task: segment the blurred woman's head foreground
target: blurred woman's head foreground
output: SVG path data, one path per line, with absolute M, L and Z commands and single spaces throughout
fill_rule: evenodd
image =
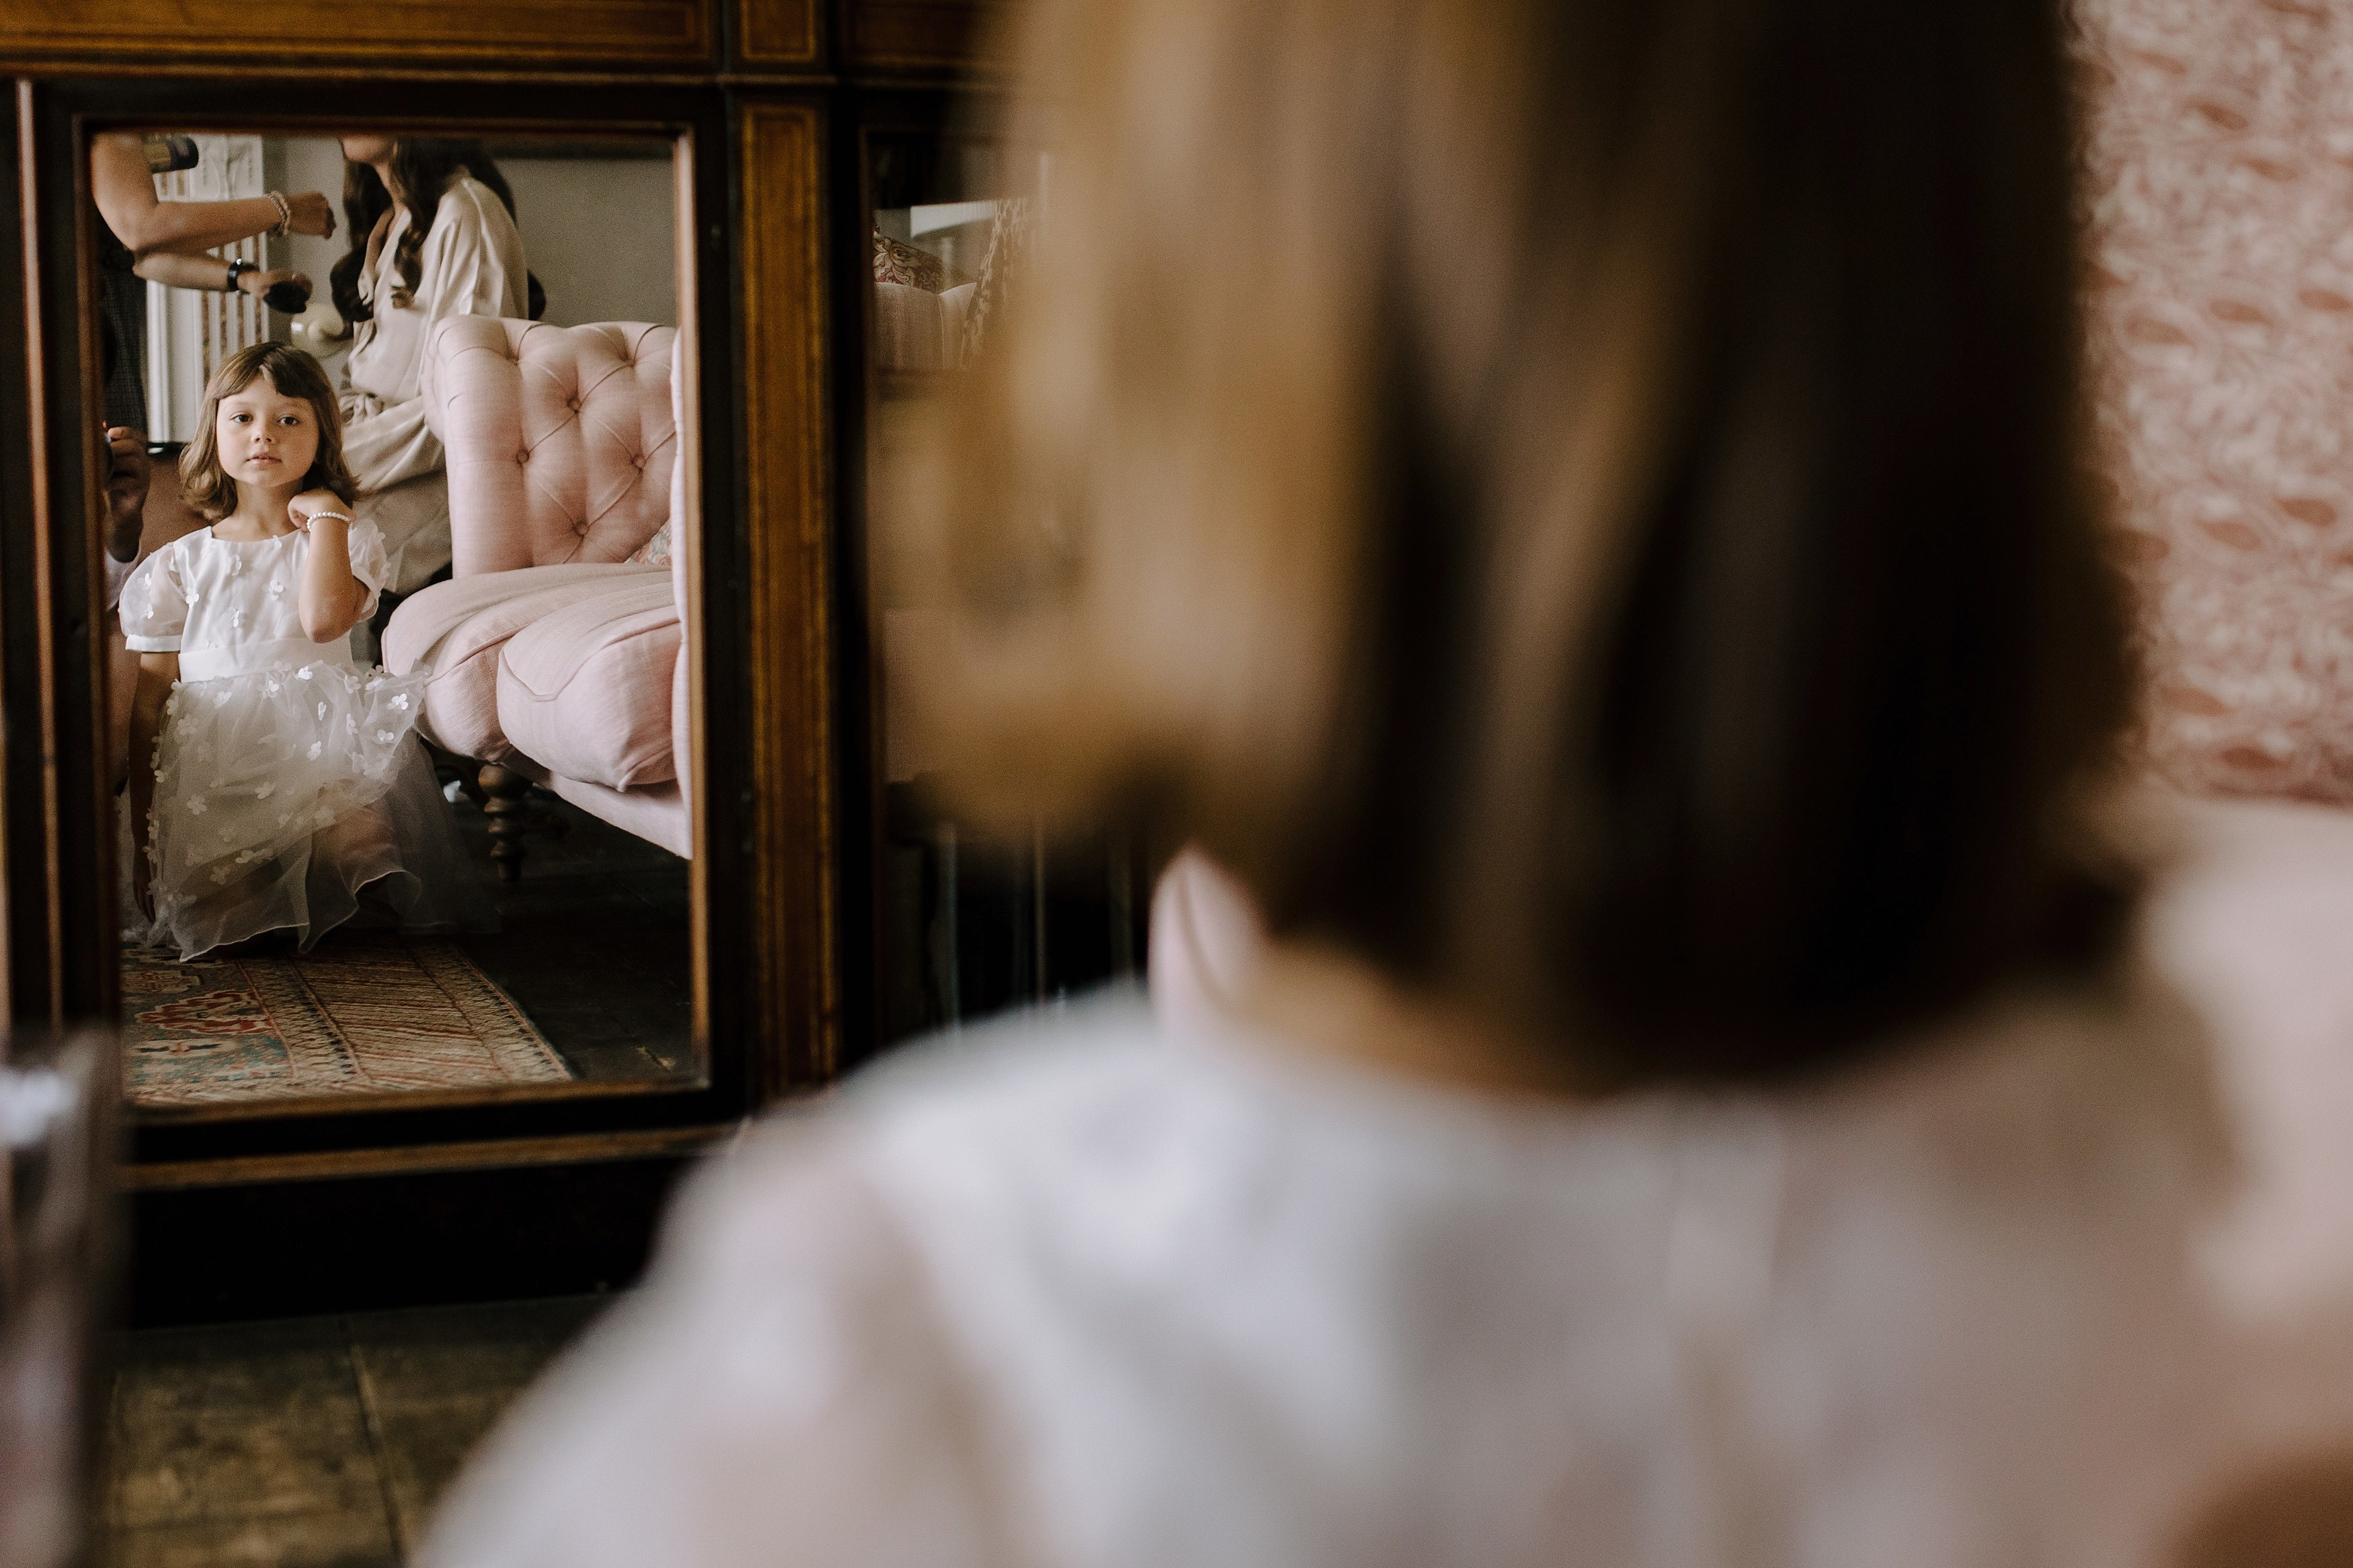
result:
M 1038 271 L 945 446 L 941 593 L 956 631 L 929 702 L 981 801 L 1079 820 L 1135 811 L 1203 844 L 1254 893 L 1276 938 L 1352 954 L 1411 991 L 1554 1042 L 1584 1083 L 1770 1079 L 1850 1059 L 1892 1032 L 2011 982 L 2094 973 L 2116 945 L 2130 879 L 2087 855 L 2078 818 L 2127 717 L 2126 638 L 2083 471 L 2068 107 L 2055 7 L 2046 0 L 1889 5 L 1883 0 L 1327 0 L 1119 5 L 1050 0 L 1020 27 L 1015 143 L 1052 148 Z
M 939 526 L 931 708 L 975 801 L 1078 824 L 1138 813 L 1238 874 L 1273 942 L 1166 942 L 1222 890 L 1190 871 L 1164 881 L 1154 949 L 1242 972 L 1229 991 L 1041 1010 L 900 1059 L 742 1146 L 681 1205 L 650 1287 L 479 1467 L 426 1561 L 473 1568 L 676 1561 L 860 1563 L 2111 1565 L 2344 1559 L 2332 1521 L 2353 1426 L 2353 1254 L 2342 1237 L 2346 1013 L 2311 985 L 2353 919 L 2308 867 L 2353 865 L 2353 835 L 2236 829 L 2274 846 L 2184 896 L 2173 877 L 2124 963 L 2134 879 L 2087 821 L 2119 753 L 2132 673 L 2084 470 L 2059 0 L 1045 0 L 1020 26 L 1010 143 L 1039 150 L 1038 263 L 906 495 L 909 518 Z M 1855 1063 L 1910 1037 L 1945 1049 L 1799 1093 L 1462 1094 L 1773 1081 Z

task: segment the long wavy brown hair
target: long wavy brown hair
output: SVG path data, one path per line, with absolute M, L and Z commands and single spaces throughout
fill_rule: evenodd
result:
M 181 455 L 182 498 L 189 509 L 211 522 L 233 513 L 238 503 L 237 485 L 219 465 L 216 426 L 220 401 L 245 390 L 258 377 L 266 376 L 278 394 L 310 403 L 320 432 L 317 452 L 301 482 L 301 489 L 326 489 L 348 504 L 353 503 L 359 489 L 343 456 L 342 421 L 332 383 L 318 361 L 303 350 L 275 342 L 261 342 L 240 351 L 225 362 L 207 384 L 195 436 Z
M 350 249 L 330 269 L 331 294 L 344 321 L 354 323 L 373 317 L 373 308 L 361 291 L 360 279 L 376 223 L 396 202 L 409 213 L 406 227 L 394 246 L 389 264 L 399 280 L 393 298 L 405 308 L 421 278 L 421 251 L 449 183 L 468 174 L 495 194 L 512 218 L 517 207 L 510 184 L 479 138 L 396 138 L 391 164 L 397 195 L 387 189 L 373 165 L 346 160 L 343 203 Z M 529 276 L 530 317 L 539 318 L 543 295 L 535 276 Z
M 1354 953 L 1399 986 L 1552 1041 L 1591 1083 L 1766 1079 L 1857 1059 L 2008 985 L 2089 980 L 2116 953 L 2136 879 L 2089 830 L 2084 805 L 2117 763 L 2132 687 L 2121 584 L 2105 561 L 2084 436 L 2063 0 L 1037 0 L 1009 44 L 1019 82 L 1002 146 L 1052 149 L 1052 206 L 1028 287 L 905 516 L 944 531 L 903 558 L 940 563 L 938 658 L 918 683 L 974 804 L 1085 825 L 1141 809 L 1168 843 L 1191 837 L 1245 880 L 1280 938 Z

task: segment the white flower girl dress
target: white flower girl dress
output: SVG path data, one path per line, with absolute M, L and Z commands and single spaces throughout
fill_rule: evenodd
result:
M 206 527 L 153 552 L 124 587 L 120 609 L 126 643 L 135 651 L 179 653 L 180 673 L 159 727 L 151 836 L 155 910 L 151 922 L 125 901 L 126 942 L 177 948 L 183 959 L 272 930 L 291 928 L 305 952 L 327 931 L 348 921 L 419 930 L 487 929 L 496 923 L 414 729 L 426 679 L 355 668 L 345 638 L 315 644 L 301 626 L 298 594 L 310 536 L 299 531 L 255 542 L 221 541 Z M 381 532 L 364 521 L 349 527 L 350 569 L 369 593 L 363 617 L 372 614 L 388 570 Z

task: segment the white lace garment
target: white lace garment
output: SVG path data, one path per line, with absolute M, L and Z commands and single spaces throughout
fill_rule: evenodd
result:
M 384 528 L 389 569 L 385 585 L 399 593 L 414 592 L 451 558 L 444 448 L 429 422 L 419 385 L 431 330 L 448 317 L 468 315 L 525 319 L 528 275 L 521 233 L 496 194 L 470 176 L 459 176 L 444 190 L 418 255 L 419 273 L 414 290 L 406 290 L 394 258 L 409 223 L 406 207 L 396 207 L 384 242 L 357 282 L 374 314 L 357 325 L 340 395 L 347 462 L 363 490 L 358 513 Z
M 427 679 L 354 668 L 346 638 L 313 643 L 300 623 L 300 585 L 310 537 L 298 531 L 254 542 L 223 541 L 206 527 L 155 552 L 125 584 L 120 609 L 126 644 L 134 651 L 178 653 L 180 676 L 167 700 L 154 753 L 155 789 L 150 835 L 155 915 L 150 922 L 125 899 L 125 940 L 178 949 L 183 959 L 272 929 L 293 928 L 303 948 L 359 911 L 361 889 L 378 884 L 385 917 L 420 930 L 481 926 L 488 913 L 415 730 Z M 381 534 L 364 521 L 349 528 L 350 569 L 369 592 L 363 616 L 371 612 L 387 571 Z

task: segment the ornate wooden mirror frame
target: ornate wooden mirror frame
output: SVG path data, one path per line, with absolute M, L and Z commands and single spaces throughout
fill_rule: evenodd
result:
M 680 297 L 692 332 L 700 484 L 695 1013 L 710 1073 L 701 1087 L 615 1086 L 603 1091 L 302 1107 L 300 1114 L 140 1121 L 129 1145 L 137 1310 L 151 1319 L 581 1287 L 629 1270 L 676 1167 L 767 1101 L 828 1081 L 860 1047 L 871 962 L 871 743 L 859 561 L 864 269 L 860 124 L 876 103 L 940 102 L 982 8 L 967 0 L 849 0 L 828 14 L 802 0 L 511 0 L 355 8 L 313 0 L 274 6 L 268 40 L 236 0 L 120 0 L 107 6 L 0 0 L 0 57 L 16 83 L 0 216 L 19 237 L 0 263 L 0 940 L 7 1016 L 26 1024 L 112 1016 L 117 1006 L 108 815 L 96 762 L 103 680 L 94 643 L 97 467 L 86 382 L 98 348 L 81 293 L 89 272 L 88 133 L 113 123 L 307 132 L 428 121 L 496 133 L 623 132 L 675 136 L 685 146 L 693 226 Z

